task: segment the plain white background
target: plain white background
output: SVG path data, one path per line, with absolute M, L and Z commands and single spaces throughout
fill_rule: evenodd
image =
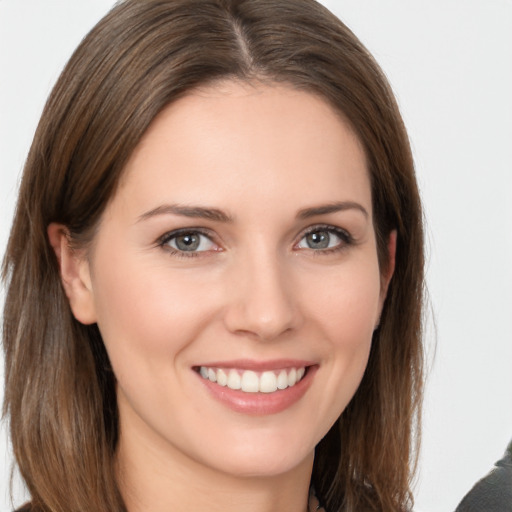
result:
M 512 1 L 508 0 L 329 0 L 322 2 L 335 12 L 363 41 L 381 64 L 396 92 L 411 137 L 425 209 L 428 244 L 428 283 L 432 312 L 428 319 L 426 341 L 430 364 L 426 396 L 420 469 L 415 489 L 417 512 L 440 512 L 453 510 L 467 490 L 499 459 L 512 435 L 512 74 Z M 71 52 L 94 23 L 114 4 L 113 0 L 0 0 L 0 252 L 5 248 L 21 168 L 46 97 Z M 8 476 L 12 460 L 4 424 L 0 430 L 0 512 L 13 510 L 8 494 Z M 19 481 L 15 479 L 15 505 L 25 498 Z M 438 342 L 434 355 L 434 337 Z

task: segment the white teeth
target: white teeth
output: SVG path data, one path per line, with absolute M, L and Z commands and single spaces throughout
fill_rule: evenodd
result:
M 278 389 L 282 390 L 287 388 L 288 386 L 288 379 L 287 374 L 285 370 L 281 370 L 277 378 L 277 385 Z
M 229 372 L 227 383 L 227 387 L 234 390 L 238 390 L 241 389 L 241 378 L 239 374 L 236 370 L 231 369 Z
M 224 370 L 220 369 L 218 370 L 217 371 L 217 383 L 222 386 L 226 386 L 228 381 L 228 376 Z
M 304 367 L 285 369 L 274 371 L 264 371 L 259 373 L 249 370 L 244 370 L 215 368 L 201 366 L 199 370 L 200 375 L 205 379 L 215 382 L 221 386 L 226 386 L 231 389 L 236 390 L 241 390 L 248 393 L 271 393 L 291 387 L 297 383 L 304 377 L 306 369 Z
M 255 372 L 251 371 L 246 371 L 242 373 L 241 386 L 242 391 L 254 393 L 259 391 L 259 381 L 258 376 Z
M 297 373 L 295 368 L 292 368 L 289 373 L 288 376 L 288 386 L 290 387 L 294 385 L 297 381 Z
M 271 393 L 277 390 L 277 378 L 274 372 L 270 371 L 267 371 L 262 373 L 259 384 L 259 391 L 265 393 Z

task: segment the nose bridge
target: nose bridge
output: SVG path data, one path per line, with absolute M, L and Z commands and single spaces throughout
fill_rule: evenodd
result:
M 231 297 L 226 314 L 226 323 L 229 330 L 234 332 L 251 334 L 260 339 L 271 340 L 297 326 L 298 320 L 298 310 L 294 300 L 292 274 L 286 264 L 285 257 L 276 250 L 260 245 L 258 249 L 240 257 L 232 270 L 230 292 Z

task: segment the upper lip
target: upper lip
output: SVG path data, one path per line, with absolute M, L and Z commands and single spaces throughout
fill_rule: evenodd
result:
M 239 360 L 220 361 L 216 361 L 200 364 L 195 367 L 219 368 L 248 370 L 257 371 L 276 370 L 290 368 L 298 368 L 311 366 L 317 364 L 314 362 L 309 360 L 291 359 L 277 359 L 262 361 L 243 359 L 237 359 Z

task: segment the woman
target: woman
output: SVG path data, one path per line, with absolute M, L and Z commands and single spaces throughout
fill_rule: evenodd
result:
M 29 510 L 305 510 L 407 510 L 413 505 L 409 486 L 414 464 L 413 428 L 418 420 L 422 378 L 421 319 L 423 270 L 421 210 L 409 144 L 395 100 L 378 66 L 350 30 L 314 1 L 128 0 L 115 7 L 90 33 L 75 52 L 50 96 L 28 157 L 4 265 L 7 293 L 4 320 L 6 371 L 5 410 L 9 416 L 15 457 L 33 500 Z

